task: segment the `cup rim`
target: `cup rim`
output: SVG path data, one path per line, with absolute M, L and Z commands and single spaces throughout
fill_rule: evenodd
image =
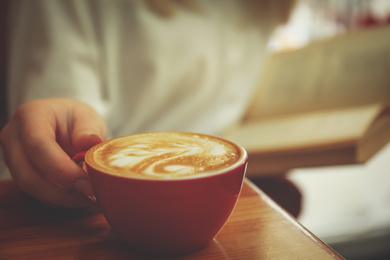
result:
M 91 148 L 86 152 L 84 160 L 87 166 L 102 174 L 104 174 L 113 177 L 128 179 L 132 180 L 147 181 L 157 181 L 161 182 L 168 181 L 180 181 L 201 179 L 215 177 L 213 176 L 223 175 L 233 171 L 241 166 L 246 164 L 248 160 L 248 155 L 246 150 L 240 145 L 234 142 L 221 137 L 208 134 L 192 132 L 174 131 L 157 131 L 153 132 L 146 132 L 127 135 L 121 136 L 106 140 L 96 145 Z M 215 171 L 208 171 L 203 174 L 199 174 L 176 178 L 146 178 L 130 176 L 125 176 L 110 172 L 105 169 L 101 167 L 96 163 L 92 163 L 88 162 L 88 158 L 93 155 L 89 155 L 108 142 L 129 136 L 140 135 L 150 133 L 179 133 L 199 135 L 207 136 L 213 138 L 219 139 L 223 141 L 231 144 L 236 147 L 241 151 L 241 155 L 239 159 L 233 164 L 225 168 Z

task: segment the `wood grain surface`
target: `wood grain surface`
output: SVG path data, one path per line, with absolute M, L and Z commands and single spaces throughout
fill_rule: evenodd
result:
M 1 181 L 0 186 L 0 259 L 96 259 L 161 259 L 161 257 L 143 255 L 132 250 L 110 227 L 102 215 L 89 209 L 74 210 L 49 208 L 22 193 L 15 185 L 14 181 Z M 229 220 L 214 240 L 204 249 L 184 256 L 166 257 L 164 259 L 200 259 L 204 260 L 237 259 L 344 259 L 311 233 L 255 186 L 246 179 L 238 202 Z

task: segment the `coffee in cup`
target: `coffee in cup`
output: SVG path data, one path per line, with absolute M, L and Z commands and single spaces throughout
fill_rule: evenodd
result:
M 234 144 L 216 137 L 211 137 L 207 135 L 177 132 L 159 132 L 157 133 L 147 133 L 121 137 L 109 141 L 94 147 L 89 155 L 88 160 L 92 166 L 109 174 L 125 177 L 147 179 L 156 179 L 154 180 L 196 178 L 215 174 L 222 170 L 226 169 L 237 163 L 242 156 L 242 150 Z
M 85 163 L 96 199 L 99 208 L 110 224 L 128 243 L 132 247 L 147 253 L 168 255 L 188 253 L 205 247 L 217 234 L 226 222 L 234 207 L 240 192 L 245 174 L 247 162 L 247 154 L 243 148 L 233 142 L 217 137 L 203 134 L 180 132 L 155 132 L 125 136 L 106 141 L 91 148 L 85 155 Z

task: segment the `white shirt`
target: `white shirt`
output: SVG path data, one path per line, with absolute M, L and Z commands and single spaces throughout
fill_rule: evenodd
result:
M 59 96 L 76 98 L 92 105 L 104 116 L 114 136 L 146 131 L 176 130 L 206 132 L 216 134 L 241 117 L 257 81 L 268 35 L 263 35 L 263 29 L 252 25 L 243 25 L 243 15 L 235 1 L 224 1 L 222 5 L 217 1 L 201 1 L 202 10 L 196 13 L 177 7 L 178 11 L 173 18 L 163 18 L 150 11 L 141 1 L 126 1 L 98 0 L 90 1 L 68 0 L 19 1 L 15 14 L 11 39 L 10 111 L 13 112 L 19 104 L 31 99 Z
M 28 100 L 61 96 L 75 98 L 91 105 L 105 118 L 110 131 L 110 136 L 120 136 L 139 132 L 172 130 L 208 133 L 217 135 L 242 117 L 259 76 L 267 42 L 272 28 L 261 28 L 259 24 L 245 23 L 244 14 L 237 1 L 198 1 L 202 9 L 197 12 L 178 7 L 173 18 L 164 18 L 150 11 L 142 1 L 120 0 L 20 0 L 12 2 L 10 45 L 9 110 L 12 114 L 20 104 Z

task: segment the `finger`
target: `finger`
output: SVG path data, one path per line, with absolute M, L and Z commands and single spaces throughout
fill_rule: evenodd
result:
M 41 174 L 39 169 L 30 163 L 22 149 L 20 144 L 14 144 L 8 151 L 5 156 L 5 160 L 15 181 L 20 189 L 24 192 L 49 205 L 55 205 L 63 207 L 74 208 L 85 207 L 86 205 L 82 199 L 70 190 L 64 188 L 54 183 Z
M 25 151 L 27 158 L 30 161 L 48 178 L 67 188 L 73 188 L 76 180 L 81 178 L 88 179 L 86 173 L 76 163 L 72 161 L 68 154 L 60 147 L 56 140 L 56 133 L 51 127 L 47 127 L 52 123 L 46 117 L 40 116 L 38 117 L 25 117 L 23 120 L 23 125 L 21 128 L 21 133 L 18 138 L 21 140 L 22 150 Z
M 77 152 L 85 151 L 97 144 L 101 142 L 105 139 L 107 134 L 107 130 L 106 125 L 103 119 L 97 112 L 87 105 L 85 105 L 87 109 L 79 110 L 73 110 L 72 115 L 72 134 L 71 132 L 72 145 Z
M 75 151 L 79 152 L 86 151 L 90 148 L 97 144 L 101 143 L 104 139 L 104 138 L 99 135 L 90 133 L 78 133 L 77 137 L 75 137 L 72 141 Z

